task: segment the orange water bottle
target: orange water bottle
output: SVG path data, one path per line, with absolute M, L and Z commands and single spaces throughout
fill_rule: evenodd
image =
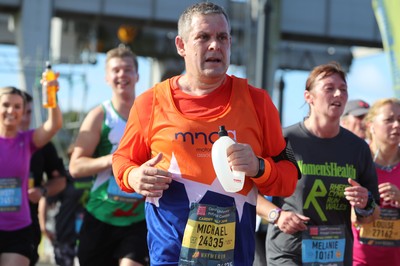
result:
M 55 108 L 57 105 L 56 94 L 58 89 L 57 86 L 53 86 L 43 85 L 42 88 L 42 104 L 44 108 Z M 57 79 L 57 75 L 52 71 L 51 65 L 49 61 L 46 61 L 46 66 L 44 78 L 47 82 L 52 81 Z

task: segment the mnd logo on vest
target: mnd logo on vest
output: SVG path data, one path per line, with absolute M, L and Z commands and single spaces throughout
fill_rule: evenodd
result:
M 211 145 L 219 138 L 217 130 L 209 133 L 205 132 L 179 132 L 175 133 L 174 139 L 177 141 L 180 141 L 184 143 L 189 143 L 196 146 L 197 157 L 211 157 L 211 148 L 210 143 Z M 228 132 L 229 137 L 230 137 L 236 141 L 237 137 L 236 130 L 227 130 Z

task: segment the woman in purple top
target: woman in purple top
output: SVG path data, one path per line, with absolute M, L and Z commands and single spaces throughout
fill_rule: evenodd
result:
M 25 131 L 19 131 L 20 123 L 23 116 L 26 100 L 23 92 L 13 87 L 5 87 L 0 89 L 0 182 L 0 265 L 4 266 L 13 265 L 29 265 L 30 254 L 32 250 L 30 226 L 31 222 L 28 199 L 29 165 L 32 153 L 49 142 L 52 138 L 62 126 L 62 115 L 59 107 L 51 108 L 48 109 L 48 117 L 46 121 L 36 129 Z M 53 81 L 51 85 L 58 85 L 57 81 Z

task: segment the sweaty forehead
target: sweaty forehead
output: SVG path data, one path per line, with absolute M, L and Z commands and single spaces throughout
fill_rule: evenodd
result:
M 316 79 L 316 82 L 331 83 L 338 83 L 338 82 L 343 84 L 346 85 L 346 82 L 342 79 L 340 75 L 336 73 L 332 73 L 328 74 L 326 72 L 322 72 L 324 73 L 319 74 Z
M 208 14 L 204 15 L 202 14 L 198 14 L 193 16 L 191 22 L 190 27 L 191 25 L 191 31 L 215 31 L 215 30 L 223 32 L 229 32 L 229 27 L 227 22 L 225 18 L 222 14 Z

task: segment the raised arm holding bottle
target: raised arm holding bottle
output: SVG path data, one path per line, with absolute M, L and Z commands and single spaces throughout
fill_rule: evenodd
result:
M 38 149 L 44 146 L 55 135 L 62 125 L 62 116 L 59 107 L 49 108 L 47 120 L 41 125 L 35 129 L 24 131 L 20 131 L 20 125 L 24 112 L 26 102 L 24 93 L 14 87 L 2 87 L 0 91 L 0 170 L 0 212 L 0 265 L 4 266 L 13 265 L 29 265 L 33 244 L 30 212 L 29 207 L 28 191 L 29 175 L 29 167 L 31 155 Z M 42 80 L 42 84 L 59 86 L 57 80 L 48 82 Z

